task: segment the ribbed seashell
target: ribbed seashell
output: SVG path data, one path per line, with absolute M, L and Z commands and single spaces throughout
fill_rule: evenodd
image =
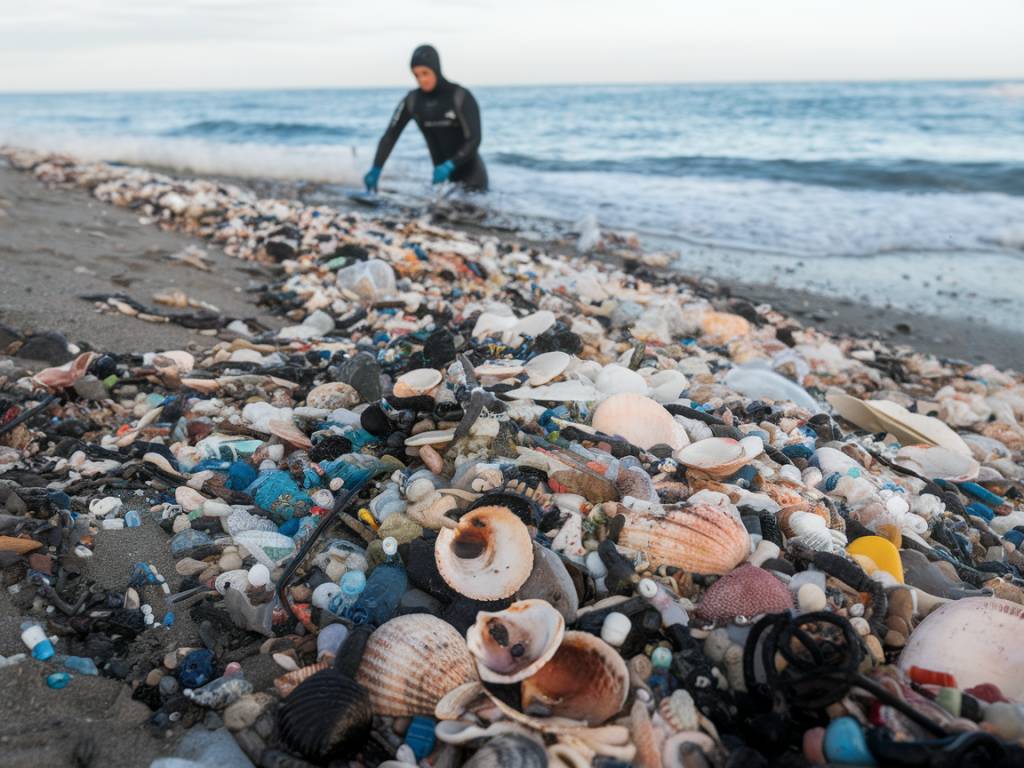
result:
M 830 552 L 835 552 L 841 546 L 833 535 L 833 532 L 827 529 L 821 529 L 808 532 L 803 535 L 793 537 L 786 540 L 787 548 L 796 547 L 804 547 L 813 551 Z M 843 536 L 845 539 L 845 535 L 840 532 L 836 532 Z
M 709 588 L 698 604 L 694 616 L 699 620 L 723 624 L 739 617 L 751 617 L 767 613 L 779 613 L 793 609 L 793 598 L 787 586 L 769 572 L 753 565 L 745 564 L 717 581 Z
M 713 477 L 724 478 L 733 474 L 746 464 L 763 452 L 763 443 L 758 436 L 750 436 L 738 441 L 730 438 L 714 437 L 693 443 L 676 452 L 675 457 L 681 463 L 689 467 L 700 470 Z
M 300 684 L 285 700 L 279 712 L 278 723 L 282 735 L 289 746 L 314 762 L 325 763 L 332 757 L 355 753 L 365 742 L 371 730 L 373 712 L 367 692 L 353 680 L 334 669 L 327 669 L 313 675 Z
M 618 543 L 621 547 L 640 552 L 654 568 L 666 565 L 704 574 L 726 574 L 747 558 L 750 553 L 750 536 L 738 518 L 723 508 L 701 503 L 682 507 L 644 512 L 625 510 L 626 522 L 619 535 Z
M 268 422 L 268 427 L 271 434 L 290 446 L 307 450 L 313 447 L 312 443 L 308 436 L 291 422 L 282 420 L 270 419 Z
M 539 386 L 547 383 L 562 374 L 570 364 L 572 357 L 566 353 L 559 351 L 552 351 L 535 356 L 528 361 L 525 366 L 525 371 L 528 377 L 528 383 L 532 386 Z
M 442 373 L 438 370 L 427 368 L 422 368 L 411 371 L 400 376 L 396 379 L 393 389 L 394 396 L 403 398 L 412 397 L 428 394 L 440 384 L 443 378 Z
M 777 516 L 780 528 L 787 537 L 803 536 L 816 531 L 828 529 L 828 520 L 814 513 L 810 512 L 790 509 L 781 511 Z
M 590 725 L 599 725 L 620 712 L 626 700 L 629 689 L 629 676 L 625 662 L 616 650 L 599 638 L 587 632 L 565 632 L 561 645 L 549 661 L 521 684 L 522 711 L 528 714 L 542 712 L 547 715 L 582 721 Z
M 633 704 L 630 714 L 630 728 L 633 742 L 636 748 L 636 754 L 633 764 L 637 768 L 660 768 L 661 760 L 659 739 L 644 701 L 637 699 Z
M 455 528 L 445 528 L 440 531 L 435 542 L 435 558 L 439 573 L 450 587 L 468 598 L 485 601 L 504 599 L 514 594 L 530 575 L 533 565 L 533 543 L 527 526 L 508 508 L 500 506 L 479 507 L 464 515 Z
M 562 641 L 565 629 L 565 620 L 547 601 L 531 599 L 514 603 L 502 612 L 478 612 L 476 622 L 467 632 L 466 641 L 469 651 L 476 659 L 478 673 L 483 681 L 506 684 L 522 681 L 536 672 L 554 656 Z
M 320 671 L 328 669 L 332 666 L 332 661 L 321 661 L 292 671 L 275 678 L 274 683 L 275 688 L 281 697 L 285 698 L 303 682 Z
M 647 449 L 660 444 L 668 445 L 675 452 L 687 445 L 689 440 L 684 429 L 665 408 L 651 398 L 632 392 L 612 395 L 600 403 L 594 411 L 591 426 L 604 434 L 621 437 L 640 448 Z
M 914 629 L 898 661 L 899 668 L 906 670 L 913 666 L 953 675 L 959 688 L 967 688 L 986 683 L 995 683 L 1007 698 L 1014 702 L 1024 699 L 1024 643 L 1020 642 L 1024 627 L 1024 606 L 995 597 L 961 598 L 943 605 L 931 613 Z
M 356 678 L 369 693 L 375 714 L 385 716 L 433 715 L 438 702 L 452 690 L 476 678 L 475 664 L 463 638 L 450 624 L 430 614 L 411 614 L 394 618 L 379 627 L 369 638 Z
M 548 762 L 544 747 L 532 739 L 521 734 L 505 734 L 489 740 L 464 764 L 465 768 L 546 768 Z
M 699 729 L 700 723 L 697 709 L 693 699 L 689 692 L 684 689 L 678 689 L 670 696 L 662 699 L 658 708 L 661 716 L 667 725 L 676 732 L 687 731 L 694 731 Z
M 350 408 L 358 404 L 361 399 L 357 391 L 351 386 L 343 382 L 329 382 L 313 388 L 307 395 L 306 401 L 307 407 L 331 410 Z
M 793 510 L 794 511 L 806 510 L 811 507 L 811 503 L 794 488 L 773 482 L 764 484 L 763 491 L 785 511 Z

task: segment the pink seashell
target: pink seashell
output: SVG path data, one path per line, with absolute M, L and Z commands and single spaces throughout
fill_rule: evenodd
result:
M 647 449 L 659 444 L 666 444 L 675 452 L 687 445 L 689 441 L 684 429 L 665 408 L 649 397 L 632 392 L 613 395 L 600 403 L 594 411 L 591 427 L 611 436 L 619 436 L 640 448 Z
M 762 614 L 782 612 L 794 608 L 791 592 L 782 582 L 767 571 L 747 563 L 718 580 L 709 588 L 696 608 L 695 618 L 704 621 L 720 623 L 728 622 L 739 616 L 750 617 Z

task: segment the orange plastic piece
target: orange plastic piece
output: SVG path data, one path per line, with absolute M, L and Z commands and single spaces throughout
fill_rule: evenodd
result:
M 919 684 L 930 685 L 935 685 L 943 687 L 958 688 L 956 681 L 954 676 L 948 673 L 930 670 L 915 666 L 911 666 L 908 674 L 912 681 Z

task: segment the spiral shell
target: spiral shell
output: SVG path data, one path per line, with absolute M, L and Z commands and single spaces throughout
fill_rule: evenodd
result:
M 521 683 L 522 711 L 529 713 L 543 712 L 549 715 L 583 721 L 590 725 L 598 725 L 619 713 L 625 703 L 629 689 L 629 676 L 625 662 L 616 650 L 599 638 L 586 632 L 571 631 L 565 633 L 562 643 L 552 658 L 533 675 Z
M 476 678 L 475 665 L 463 639 L 451 625 L 437 617 L 426 614 L 411 614 L 394 618 L 381 626 L 370 636 L 356 679 L 369 693 L 375 715 L 391 716 L 433 715 L 438 702 L 452 690 Z
M 521 681 L 535 673 L 555 655 L 563 638 L 565 622 L 561 614 L 546 601 L 531 599 L 514 603 L 506 610 L 491 613 L 482 611 L 478 613 L 476 622 L 467 632 L 467 645 L 477 662 L 478 673 L 485 682 L 508 684 Z
M 464 596 L 474 600 L 489 601 L 504 599 L 514 594 L 528 578 L 533 568 L 533 543 L 527 526 L 508 508 L 501 506 L 488 506 L 478 508 L 464 515 L 455 528 L 444 528 L 438 534 L 435 545 L 435 558 L 439 573 L 449 586 Z
M 750 554 L 750 536 L 738 518 L 722 507 L 700 503 L 677 508 L 657 509 L 650 511 L 625 511 L 626 522 L 618 538 L 619 546 L 642 553 L 653 568 L 666 565 L 704 574 L 726 574 L 745 560 Z

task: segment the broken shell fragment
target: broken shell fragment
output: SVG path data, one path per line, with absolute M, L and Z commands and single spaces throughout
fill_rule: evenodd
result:
M 541 668 L 559 649 L 565 630 L 565 621 L 561 614 L 544 600 L 531 599 L 514 603 L 506 610 L 490 613 L 481 611 L 477 616 L 476 622 L 467 632 L 466 641 L 470 652 L 476 658 L 478 674 L 485 682 L 506 684 L 522 681 Z
M 561 375 L 568 367 L 572 358 L 567 353 L 559 351 L 553 351 L 540 354 L 530 359 L 525 366 L 525 371 L 528 377 L 528 383 L 532 386 L 539 386 L 545 384 Z
M 707 438 L 691 444 L 680 450 L 675 455 L 679 462 L 689 467 L 700 470 L 713 477 L 724 478 L 733 474 L 763 451 L 763 443 L 759 437 L 752 436 L 739 441 L 730 438 L 716 437 Z
M 471 599 L 485 601 L 502 599 L 513 595 L 530 575 L 533 565 L 533 543 L 527 526 L 508 508 L 499 506 L 488 506 L 478 508 L 464 515 L 455 528 L 445 528 L 440 531 L 435 543 L 435 558 L 438 569 L 445 582 L 459 593 Z

